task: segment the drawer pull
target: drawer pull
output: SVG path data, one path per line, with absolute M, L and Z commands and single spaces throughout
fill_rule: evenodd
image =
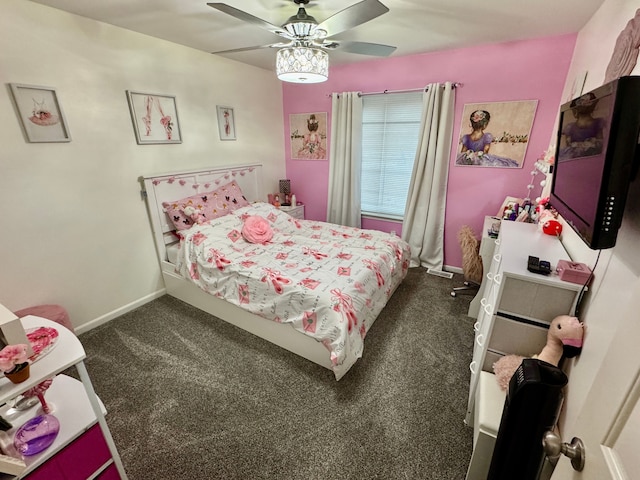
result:
M 500 246 L 501 243 L 499 238 L 494 241 L 496 246 Z
M 489 281 L 492 281 L 493 279 L 493 274 L 492 272 L 488 272 L 486 276 Z
M 484 307 L 487 305 L 487 299 L 484 297 L 483 297 L 480 302 L 481 306 Z
M 501 254 L 495 254 L 497 255 L 493 255 L 495 256 L 493 257 L 496 262 L 500 262 L 501 258 Z
M 473 327 L 475 332 L 478 332 L 480 328 L 480 322 L 476 322 Z
M 469 366 L 469 368 L 472 374 L 475 375 L 476 373 L 476 361 L 472 361 Z
M 484 341 L 484 334 L 479 334 L 476 338 L 476 343 L 477 343 L 479 347 L 483 347 Z
M 494 282 L 498 285 L 502 284 L 501 283 L 502 274 L 496 274 L 494 277 Z
M 492 315 L 492 311 L 491 306 L 492 305 L 488 304 L 483 306 L 485 307 L 483 308 L 487 315 Z

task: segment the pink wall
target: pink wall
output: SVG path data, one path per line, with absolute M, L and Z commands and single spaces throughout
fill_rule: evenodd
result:
M 285 146 L 287 175 L 298 198 L 306 204 L 306 216 L 311 219 L 326 220 L 329 161 L 291 160 L 288 114 L 297 113 L 327 112 L 330 124 L 332 92 L 355 91 L 371 92 L 376 91 L 420 88 L 430 83 L 450 81 L 464 84 L 456 91 L 456 99 L 452 154 L 450 159 L 445 230 L 445 265 L 461 266 L 461 255 L 456 234 L 461 225 L 468 224 L 480 234 L 485 215 L 495 215 L 506 196 L 526 196 L 534 161 L 548 148 L 561 100 L 561 96 L 577 36 L 572 34 L 563 36 L 401 57 L 392 57 L 331 68 L 328 82 L 306 85 L 283 83 L 283 104 L 285 123 Z M 461 115 L 464 104 L 485 102 L 525 100 L 538 99 L 537 109 L 523 168 L 513 169 L 453 166 L 460 132 Z M 363 228 L 402 232 L 399 224 L 363 219 Z M 330 125 L 328 129 L 327 152 L 330 144 Z

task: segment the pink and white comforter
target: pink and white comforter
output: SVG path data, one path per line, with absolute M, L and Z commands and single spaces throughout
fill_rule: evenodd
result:
M 336 379 L 340 379 L 355 361 L 362 356 L 364 336 L 396 288 L 406 276 L 410 255 L 410 246 L 399 238 L 383 232 L 346 227 L 322 222 L 296 219 L 266 203 L 256 203 L 201 225 L 195 225 L 183 233 L 176 270 L 204 290 L 255 314 L 280 323 L 289 323 L 293 328 L 322 342 L 329 352 Z M 252 215 L 258 215 L 268 220 L 273 230 L 273 238 L 265 245 L 247 242 L 242 236 L 243 220 Z

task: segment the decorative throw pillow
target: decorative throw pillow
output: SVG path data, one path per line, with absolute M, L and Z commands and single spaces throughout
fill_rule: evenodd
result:
M 245 240 L 251 243 L 265 244 L 271 240 L 273 236 L 273 232 L 268 221 L 262 217 L 257 215 L 249 216 L 245 219 L 241 233 Z
M 238 184 L 233 181 L 212 191 L 198 194 L 178 200 L 170 202 L 163 202 L 163 206 L 167 214 L 177 230 L 189 229 L 192 225 L 217 218 L 225 215 L 241 207 L 249 205 Z

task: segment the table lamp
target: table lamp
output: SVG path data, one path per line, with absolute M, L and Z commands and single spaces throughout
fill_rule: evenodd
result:
M 291 206 L 290 200 L 291 188 L 290 179 L 280 179 L 279 182 L 279 190 L 282 195 L 282 206 Z

